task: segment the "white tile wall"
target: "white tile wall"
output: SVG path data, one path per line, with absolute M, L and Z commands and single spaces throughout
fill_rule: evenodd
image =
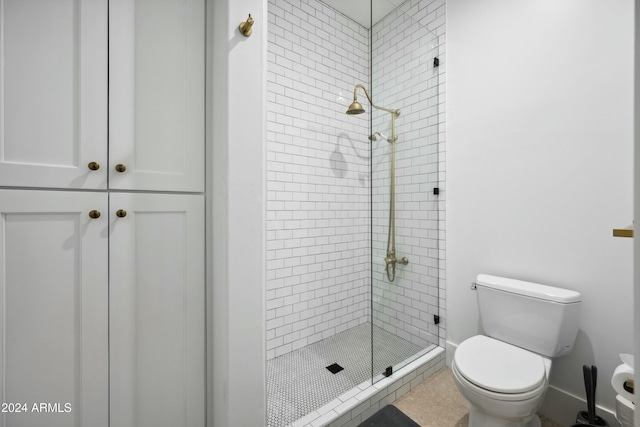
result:
M 354 86 L 369 81 L 369 31 L 316 0 L 269 0 L 267 146 L 267 355 L 269 359 L 286 353 L 367 321 L 370 311 L 370 288 L 369 149 L 366 134 L 368 125 L 366 117 L 353 117 L 345 114 Z
M 408 0 L 370 31 L 316 0 L 269 0 L 267 129 L 267 355 L 270 359 L 370 320 L 371 241 L 373 237 L 374 310 L 376 324 L 421 346 L 434 341 L 444 347 L 444 202 L 446 192 L 444 186 L 444 0 Z M 388 218 L 389 144 L 380 140 L 374 143 L 372 177 L 370 168 L 369 113 L 357 116 L 343 114 L 352 100 L 353 87 L 360 82 L 369 87 L 370 43 L 373 43 L 374 103 L 403 110 L 398 120 L 397 169 L 397 255 L 409 257 L 410 265 L 399 267 L 395 283 L 388 284 L 384 271 Z M 374 130 L 389 134 L 389 114 L 373 113 Z M 371 232 L 369 193 L 373 193 L 373 236 Z M 431 62 L 437 51 L 442 65 L 434 70 Z M 437 198 L 430 193 L 436 185 L 442 190 Z M 440 326 L 433 323 L 433 314 L 441 314 Z
M 444 208 L 445 198 L 444 153 L 444 22 L 445 0 L 408 0 L 373 27 L 372 97 L 377 105 L 401 110 L 401 114 L 396 120 L 396 131 L 398 138 L 396 145 L 396 257 L 408 257 L 409 265 L 397 267 L 395 281 L 390 284 L 384 272 L 389 220 L 391 145 L 383 140 L 375 141 L 373 148 L 373 289 L 374 297 L 373 312 L 374 324 L 421 346 L 433 343 L 444 345 L 445 312 L 438 307 L 444 307 Z M 391 132 L 391 115 L 377 110 L 373 115 L 373 131 L 379 131 L 388 136 Z M 433 57 L 438 56 L 441 66 L 434 68 Z M 440 325 L 434 323 L 433 314 L 440 315 Z M 440 187 L 440 196 L 433 195 L 433 187 Z

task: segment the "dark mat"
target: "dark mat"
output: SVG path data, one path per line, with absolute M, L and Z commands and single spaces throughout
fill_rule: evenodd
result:
M 369 418 L 357 427 L 421 427 L 393 405 L 388 405 Z

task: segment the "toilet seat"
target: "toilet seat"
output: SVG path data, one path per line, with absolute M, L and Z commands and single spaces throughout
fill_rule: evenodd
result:
M 477 394 L 477 395 L 495 402 L 518 402 L 527 401 L 533 399 L 537 399 L 546 392 L 548 383 L 544 382 L 541 386 L 533 390 L 524 393 L 514 394 L 509 394 L 493 392 L 478 386 L 468 380 L 461 374 L 457 368 L 454 360 L 452 363 L 451 368 L 454 379 L 457 383 L 469 392 Z M 466 396 L 468 400 L 470 398 Z
M 525 395 L 536 394 L 541 387 L 546 384 L 546 372 L 544 360 L 541 356 L 526 350 L 486 336 L 478 335 L 466 340 L 459 345 L 454 355 L 455 370 L 468 382 L 487 392 L 494 398 L 502 395 L 501 400 L 512 400 L 508 397 L 519 399 Z

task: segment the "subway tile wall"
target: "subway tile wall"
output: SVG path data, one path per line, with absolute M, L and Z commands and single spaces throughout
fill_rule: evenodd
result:
M 397 144 L 396 148 L 396 258 L 407 257 L 410 264 L 397 267 L 395 280 L 391 283 L 387 278 L 384 261 L 387 251 L 389 220 L 391 145 L 382 139 L 373 144 L 373 178 L 372 182 L 373 224 L 373 323 L 424 348 L 431 342 L 445 346 L 444 277 L 445 248 L 444 223 L 445 184 L 444 151 L 444 78 L 445 0 L 408 0 L 375 25 L 372 32 L 372 82 L 374 102 L 380 106 L 402 110 L 396 121 Z M 373 113 L 373 130 L 389 136 L 391 132 L 391 118 L 389 113 L 378 111 Z M 434 59 L 436 55 L 441 63 L 435 68 Z M 440 315 L 440 323 L 436 325 L 434 315 Z M 439 188 L 439 195 L 434 194 L 435 187 Z
M 374 323 L 421 346 L 433 341 L 444 347 L 444 279 L 444 202 L 445 198 L 444 139 L 444 0 L 408 0 L 369 30 L 317 0 L 269 0 L 267 119 L 267 357 L 271 359 L 370 320 L 371 308 L 371 282 L 373 273 Z M 370 168 L 369 120 L 373 118 L 374 130 L 389 134 L 389 113 L 371 112 L 361 91 L 358 96 L 368 113 L 352 117 L 343 113 L 352 100 L 353 87 L 360 82 L 369 88 L 371 64 L 375 104 L 402 109 L 397 124 L 397 255 L 409 257 L 409 266 L 399 266 L 395 282 L 389 283 L 384 272 L 388 223 L 390 145 L 381 139 L 373 143 L 373 162 Z M 434 70 L 432 59 L 437 52 L 441 66 Z M 435 326 L 432 315 L 440 314 L 441 323 Z M 435 185 L 441 189 L 439 197 L 432 194 Z M 374 48 L 370 64 L 370 48 Z
M 270 359 L 320 340 L 367 321 L 370 314 L 370 211 L 369 147 L 366 137 L 368 122 L 366 117 L 345 115 L 354 86 L 369 81 L 369 31 L 317 0 L 269 0 L 269 21 L 267 107 L 267 355 Z

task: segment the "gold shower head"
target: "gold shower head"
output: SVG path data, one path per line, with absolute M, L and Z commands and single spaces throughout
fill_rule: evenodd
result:
M 355 115 L 364 113 L 365 111 L 362 105 L 354 98 L 354 99 L 353 103 L 349 106 L 347 112 L 346 110 L 346 114 Z
M 370 95 L 365 87 L 361 84 L 357 84 L 354 89 L 354 99 L 352 104 L 351 104 L 345 114 L 354 115 L 361 114 L 365 112 L 363 107 L 357 100 L 357 91 L 360 87 L 364 92 L 368 100 L 372 107 L 381 110 L 391 113 L 396 117 L 400 115 L 400 111 L 396 109 L 390 109 L 378 106 L 374 104 L 372 100 Z

